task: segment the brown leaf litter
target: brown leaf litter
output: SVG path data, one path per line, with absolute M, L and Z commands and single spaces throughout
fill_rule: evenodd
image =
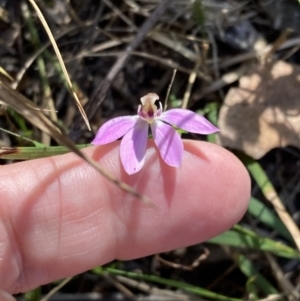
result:
M 220 111 L 218 125 L 221 130 L 217 140 L 220 145 L 233 149 L 240 150 L 258 160 L 274 147 L 283 147 L 288 145 L 300 148 L 300 141 L 299 137 L 300 131 L 300 67 L 295 65 L 289 64 L 283 61 L 278 61 L 264 65 L 254 65 L 250 67 L 247 75 L 241 77 L 238 88 L 231 88 L 225 98 L 224 103 Z

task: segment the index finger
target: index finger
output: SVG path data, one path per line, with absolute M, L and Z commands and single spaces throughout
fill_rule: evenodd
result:
M 95 170 L 73 154 L 24 162 L 2 167 L 0 171 L 0 217 L 0 288 L 12 293 L 28 290 L 56 279 L 73 275 L 115 259 L 127 260 L 198 243 L 226 230 L 239 220 L 245 211 L 249 200 L 250 184 L 249 177 L 242 164 L 229 152 L 215 145 L 203 142 L 185 141 L 185 150 L 182 167 L 177 169 L 170 167 L 163 163 L 152 142 L 146 156 L 146 164 L 142 171 L 129 177 L 120 166 L 119 153 L 119 141 L 106 146 L 89 148 L 84 151 L 98 161 L 101 166 L 145 195 L 157 206 L 157 210 L 153 209 L 117 188 L 100 175 Z

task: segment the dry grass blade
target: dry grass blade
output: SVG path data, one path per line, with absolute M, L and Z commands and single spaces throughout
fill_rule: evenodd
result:
M 299 251 L 300 251 L 300 232 L 298 227 L 293 219 L 287 211 L 282 201 L 278 195 L 275 191 L 276 190 L 270 191 L 272 190 L 265 192 L 265 197 L 272 203 L 278 215 L 285 225 L 289 231 L 292 236 Z
M 161 32 L 155 30 L 151 32 L 150 37 L 150 38 L 159 43 L 179 53 L 184 57 L 190 60 L 191 61 L 196 62 L 199 60 L 199 56 L 194 52 L 183 45 L 177 41 L 170 38 L 169 37 L 170 34 L 167 35 Z
M 39 300 L 42 301 L 47 301 L 56 293 L 71 280 L 72 280 L 73 277 L 69 277 L 69 278 L 64 279 L 62 282 L 55 287 L 45 296 L 41 299 Z
M 276 52 L 286 41 L 289 36 L 293 31 L 292 29 L 288 28 L 279 36 L 279 37 L 274 43 L 272 46 L 272 47 L 266 54 L 264 58 L 264 62 L 265 61 L 269 58 L 270 58 L 272 54 Z
M 260 299 L 257 301 L 278 301 L 283 299 L 281 298 L 283 298 L 285 294 L 272 294 L 274 295 L 270 295 L 266 298 Z
M 126 184 L 114 177 L 104 170 L 93 160 L 88 157 L 78 149 L 74 143 L 67 137 L 62 134 L 57 126 L 52 123 L 42 112 L 37 110 L 33 108 L 31 102 L 24 96 L 18 92 L 12 89 L 11 87 L 0 80 L 0 100 L 5 100 L 6 104 L 13 108 L 16 111 L 31 123 L 38 128 L 49 135 L 54 139 L 61 145 L 63 145 L 68 148 L 77 155 L 92 166 L 101 174 L 107 179 L 121 189 L 135 196 L 146 203 L 154 206 L 146 197 L 139 193 L 134 189 L 130 186 Z
M 127 298 L 130 300 L 135 300 L 135 295 L 125 286 L 121 283 L 116 280 L 107 273 L 104 273 L 103 276 L 106 280 L 110 283 L 119 291 Z
M 192 88 L 195 82 L 197 76 L 197 72 L 200 66 L 200 60 L 198 60 L 195 65 L 194 69 L 190 74 L 188 81 L 188 84 L 186 90 L 184 94 L 183 101 L 181 108 L 183 109 L 187 109 L 189 100 L 191 95 Z
M 15 79 L 12 79 L 13 82 L 11 86 L 12 86 L 13 89 L 17 89 L 18 86 L 22 80 L 24 75 L 28 69 L 30 67 L 40 54 L 41 54 L 52 44 L 50 43 L 52 42 L 48 41 L 37 51 L 33 54 L 28 57 L 30 58 L 28 58 L 20 69 L 15 76 Z M 64 31 L 63 31 L 56 35 L 55 39 L 59 39 L 61 38 L 69 33 L 78 29 L 78 27 L 71 27 Z
M 293 285 L 291 281 L 286 276 L 280 266 L 271 254 L 266 252 L 266 257 L 269 263 L 272 270 L 273 274 L 279 285 L 284 292 L 287 296 L 290 295 L 289 301 L 290 300 L 299 300 L 300 296 L 300 294 Z
M 3 69 L 0 65 L 0 75 L 2 75 L 10 81 L 12 81 L 13 83 L 14 79 L 5 71 L 7 70 Z
M 197 259 L 193 261 L 190 265 L 187 265 L 169 261 L 165 259 L 164 259 L 158 254 L 155 255 L 155 259 L 162 264 L 173 268 L 176 269 L 180 269 L 190 271 L 194 269 L 199 266 L 201 262 L 205 261 L 208 257 L 210 253 L 208 249 L 206 248 L 203 249 L 204 253 L 200 255 L 199 255 Z
M 91 99 L 87 104 L 86 109 L 91 119 L 97 111 L 101 104 L 105 98 L 107 93 L 110 88 L 113 81 L 116 77 L 119 72 L 123 67 L 127 60 L 131 54 L 139 45 L 154 26 L 159 19 L 163 14 L 167 8 L 174 0 L 161 0 L 158 5 L 149 18 L 143 23 L 135 37 L 130 44 L 126 47 L 125 52 L 120 55 L 117 60 L 111 68 L 106 77 L 101 83 L 98 88 L 94 93 Z M 74 126 L 71 130 L 71 134 L 70 135 L 76 139 L 77 136 L 80 131 L 80 126 L 79 128 L 75 122 Z
M 79 110 L 89 130 L 91 130 L 89 122 L 86 114 L 82 106 L 74 89 L 70 79 L 64 63 L 57 45 L 55 40 L 49 27 L 42 13 L 37 5 L 34 0 L 28 0 L 31 4 L 35 10 L 37 14 L 47 33 L 55 52 L 64 75 L 69 88 L 75 100 Z
M 134 30 L 136 30 L 138 29 L 135 24 L 131 21 L 131 19 L 126 16 L 121 10 L 110 1 L 108 0 L 103 0 L 104 3 L 117 15 L 126 23 Z
M 132 279 L 122 276 L 116 276 L 115 278 L 120 282 L 124 283 L 128 286 L 132 287 L 152 296 L 155 300 L 178 300 L 187 301 L 196 300 L 200 301 L 205 299 L 194 298 L 190 295 L 177 291 L 173 291 L 170 289 L 161 289 L 153 285 L 150 285 L 145 282 Z
M 168 88 L 164 103 L 164 111 L 166 111 L 167 110 L 168 102 L 169 95 L 174 81 L 177 71 L 175 68 L 173 71 L 173 74 L 169 85 Z

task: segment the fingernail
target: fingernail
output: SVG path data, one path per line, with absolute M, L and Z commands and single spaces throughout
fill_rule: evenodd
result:
M 16 299 L 12 296 L 5 292 L 1 290 L 0 291 L 0 301 L 16 301 Z

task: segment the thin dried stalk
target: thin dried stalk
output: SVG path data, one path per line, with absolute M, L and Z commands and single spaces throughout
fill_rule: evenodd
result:
M 42 131 L 49 135 L 58 142 L 59 145 L 63 145 L 68 148 L 77 155 L 93 167 L 102 175 L 108 180 L 114 184 L 121 189 L 131 194 L 146 203 L 155 206 L 147 198 L 125 183 L 114 177 L 109 173 L 103 169 L 93 160 L 87 156 L 77 148 L 75 144 L 67 137 L 61 133 L 59 128 L 51 121 L 40 111 L 33 108 L 31 102 L 27 98 L 17 91 L 13 90 L 9 85 L 0 80 L 0 100 L 5 99 L 6 104 L 13 108 L 16 111 L 31 123 Z
M 73 86 L 67 71 L 61 55 L 55 40 L 49 27 L 42 13 L 37 5 L 34 0 L 28 0 L 31 4 L 35 10 L 37 14 L 47 33 L 55 52 L 64 75 L 70 91 L 72 94 L 75 100 L 77 106 L 89 130 L 91 130 L 91 128 L 86 114 L 81 104 Z

